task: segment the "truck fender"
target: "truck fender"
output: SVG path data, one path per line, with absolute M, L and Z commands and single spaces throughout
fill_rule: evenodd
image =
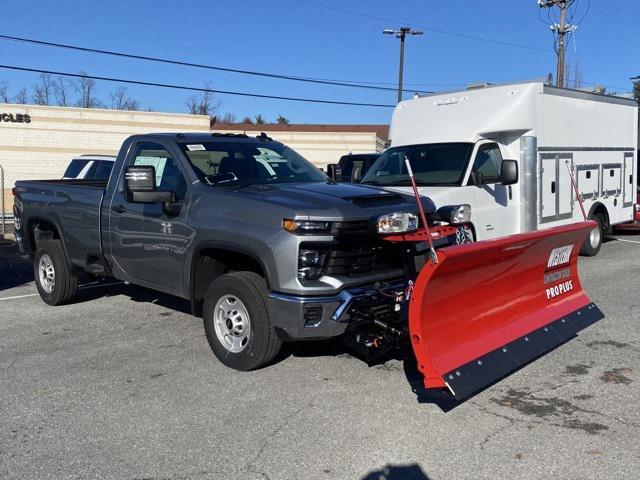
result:
M 26 236 L 29 248 L 32 252 L 34 254 L 37 249 L 37 243 L 40 238 L 46 238 L 46 237 L 38 227 L 38 223 L 41 222 L 52 225 L 56 232 L 61 242 L 62 246 L 67 262 L 69 262 L 69 256 L 64 235 L 57 218 L 53 216 L 46 219 L 38 216 L 28 217 L 24 223 L 27 227 Z
M 231 245 L 224 242 L 205 242 L 197 245 L 194 249 L 194 252 L 188 263 L 189 269 L 184 278 L 189 282 L 185 289 L 188 294 L 188 298 L 191 303 L 191 308 L 194 315 L 199 314 L 198 302 L 196 298 L 196 284 L 195 280 L 197 261 L 200 257 L 202 252 L 209 249 L 222 250 L 234 254 L 240 255 L 248 258 L 255 262 L 261 268 L 268 286 L 272 284 L 273 277 L 273 273 L 257 252 L 235 245 Z

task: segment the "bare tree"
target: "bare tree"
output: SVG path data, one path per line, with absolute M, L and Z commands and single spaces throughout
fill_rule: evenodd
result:
M 198 95 L 194 95 L 188 98 L 185 103 L 190 113 L 192 114 L 213 116 L 215 112 L 219 107 L 220 103 L 214 96 L 213 92 L 210 91 L 211 87 L 211 83 L 207 82 L 204 85 L 204 91 Z
M 228 124 L 236 123 L 236 117 L 234 114 L 230 113 L 226 113 L 225 115 L 218 120 L 219 123 Z
M 14 98 L 14 103 L 19 104 L 27 104 L 28 102 L 28 93 L 27 88 L 23 87 Z
M 83 108 L 98 108 L 104 105 L 94 96 L 96 87 L 96 83 L 93 79 L 83 76 L 71 82 L 79 97 L 76 105 Z M 85 72 L 80 72 L 81 75 L 85 75 Z
M 9 95 L 9 86 L 7 82 L 0 82 L 0 101 L 4 102 L 5 103 L 11 103 Z
M 43 73 L 39 75 L 37 83 L 33 85 L 33 92 L 34 90 L 33 99 L 34 103 L 38 105 L 50 105 L 53 99 L 54 95 L 54 87 L 52 75 Z
M 59 76 L 55 78 L 53 88 L 54 86 L 54 95 L 58 106 L 69 106 L 70 102 L 70 99 L 68 91 L 69 84 L 66 78 Z
M 128 92 L 127 87 L 121 86 L 116 89 L 114 93 L 110 94 L 111 100 L 111 108 L 118 110 L 128 110 L 135 111 L 140 110 L 140 102 L 128 96 Z
M 253 119 L 251 117 L 247 116 L 245 116 L 242 121 L 243 124 L 253 124 Z

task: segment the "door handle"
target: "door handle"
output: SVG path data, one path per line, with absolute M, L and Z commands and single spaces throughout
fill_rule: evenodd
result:
M 551 193 L 554 194 L 555 194 L 556 188 L 556 183 L 557 182 L 553 181 L 551 183 Z
M 115 205 L 111 207 L 112 211 L 116 212 L 117 213 L 123 213 L 127 211 L 127 210 L 124 206 L 119 204 L 120 205 Z

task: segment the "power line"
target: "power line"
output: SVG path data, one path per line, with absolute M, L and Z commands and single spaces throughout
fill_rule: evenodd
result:
M 392 108 L 396 105 L 386 104 L 365 103 L 331 100 L 270 95 L 253 93 L 203 88 L 180 85 L 117 78 L 55 71 L 0 64 L 0 69 L 4 69 L 61 76 L 65 77 L 82 78 L 111 82 L 158 87 L 190 91 L 215 93 L 219 94 L 281 100 L 311 103 L 371 107 Z
M 294 81 L 328 85 L 335 86 L 387 91 L 397 91 L 393 88 L 371 85 L 372 82 L 346 81 L 342 81 L 327 79 L 321 79 L 310 77 L 304 77 L 257 71 L 239 69 L 203 64 L 182 61 L 158 57 L 134 54 L 125 52 L 99 49 L 68 44 L 59 43 L 7 35 L 0 35 L 0 40 L 6 40 L 77 51 L 118 57 L 146 61 L 226 72 Z M 434 92 L 421 91 L 417 93 L 432 93 Z
M 394 19 L 385 18 L 364 13 L 324 4 L 309 0 L 295 0 L 301 3 L 356 16 L 372 19 L 383 22 L 389 22 L 403 24 L 410 24 L 423 29 L 436 33 L 454 36 L 462 38 L 500 45 L 549 53 L 551 50 L 533 46 L 509 42 L 472 35 L 435 28 L 415 24 L 415 22 L 411 22 Z

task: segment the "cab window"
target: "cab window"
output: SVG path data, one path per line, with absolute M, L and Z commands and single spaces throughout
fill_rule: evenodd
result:
M 486 184 L 496 183 L 499 181 L 502 162 L 502 158 L 499 146 L 495 143 L 487 143 L 489 144 L 484 144 L 479 147 L 475 157 L 472 169 L 473 172 L 481 174 L 483 179 L 483 183 Z
M 155 168 L 157 189 L 163 191 L 174 191 L 176 200 L 182 200 L 186 193 L 186 182 L 175 161 L 164 147 L 158 144 L 149 142 L 139 144 L 136 149 L 132 165 L 137 166 L 152 166 Z

